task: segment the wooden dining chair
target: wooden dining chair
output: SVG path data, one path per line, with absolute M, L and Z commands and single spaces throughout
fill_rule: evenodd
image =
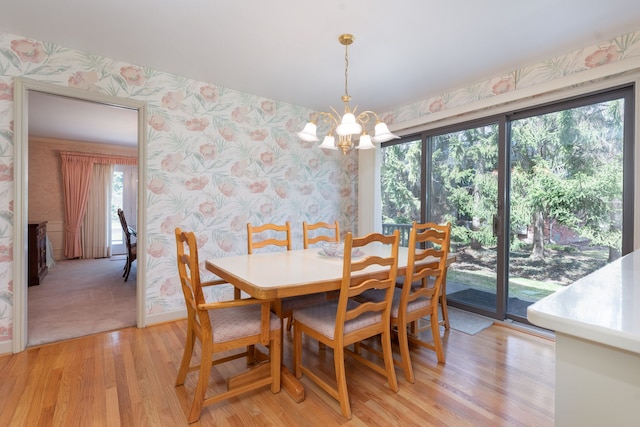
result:
M 285 225 L 281 225 L 269 223 L 257 226 L 247 223 L 248 247 L 248 253 L 252 254 L 254 250 L 271 246 L 286 247 L 288 251 L 292 249 L 290 223 L 287 221 Z M 307 306 L 326 299 L 323 294 L 311 294 L 299 296 L 284 298 L 273 303 L 273 310 L 281 319 L 284 327 L 284 320 L 287 319 L 287 330 L 290 331 L 292 327 L 292 309 L 300 307 Z M 261 233 L 271 233 L 259 240 L 254 238 L 254 235 Z M 282 233 L 285 234 L 283 238 Z
M 187 310 L 187 330 L 185 347 L 176 381 L 176 386 L 183 386 L 188 372 L 198 371 L 198 378 L 192 404 L 188 414 L 189 424 L 199 419 L 203 407 L 267 385 L 271 385 L 271 390 L 274 394 L 280 391 L 281 349 L 281 322 L 270 310 L 271 300 L 259 300 L 251 298 L 212 302 L 206 302 L 202 287 L 227 284 L 221 280 L 201 283 L 196 238 L 193 232 L 184 232 L 179 228 L 175 229 L 178 270 Z M 254 366 L 242 376 L 231 378 L 223 385 L 224 391 L 207 396 L 208 388 L 221 389 L 221 384 L 215 384 L 209 388 L 212 366 L 248 356 L 258 344 L 269 348 L 269 358 Z M 201 353 L 199 365 L 191 366 L 196 341 L 200 343 Z M 218 371 L 219 375 L 228 370 Z
M 409 235 L 407 268 L 402 287 L 395 290 L 392 302 L 390 320 L 397 333 L 401 360 L 394 359 L 394 363 L 402 368 L 406 379 L 412 384 L 415 380 L 410 357 L 409 342 L 435 351 L 439 363 L 445 364 L 445 356 L 439 329 L 438 312 L 439 298 L 447 270 L 447 258 L 449 253 L 451 228 L 450 223 L 443 225 L 432 223 L 424 223 L 420 224 L 414 221 Z M 428 318 L 433 342 L 426 341 L 420 337 L 421 330 L 418 326 L 418 320 Z M 386 295 L 374 290 L 364 294 L 361 298 L 367 301 L 382 301 Z M 369 347 L 364 348 L 379 354 L 379 352 Z
M 360 238 L 355 238 L 348 232 L 345 239 L 342 280 L 338 299 L 328 301 L 305 308 L 294 310 L 294 371 L 297 378 L 306 375 L 340 403 L 342 413 L 345 418 L 350 419 L 351 414 L 344 360 L 345 355 L 349 355 L 370 368 L 386 377 L 390 389 L 397 393 L 398 387 L 394 367 L 391 343 L 390 320 L 390 308 L 396 281 L 399 238 L 399 233 L 396 229 L 393 235 L 386 236 L 378 233 L 372 233 Z M 303 365 L 302 342 L 304 334 L 333 349 L 335 373 L 335 382 L 325 379 L 323 374 L 316 368 Z M 384 357 L 384 367 L 345 347 L 379 335 Z M 358 303 L 355 298 L 362 293 L 371 289 L 376 289 L 386 293 L 386 298 L 381 301 Z M 371 244 L 380 244 L 389 247 L 389 256 L 366 256 L 366 247 Z M 361 248 L 365 255 L 357 259 L 352 258 L 353 248 Z M 377 268 L 379 272 L 362 275 L 357 274 L 363 270 Z
M 248 254 L 252 254 L 254 250 L 269 246 L 286 247 L 288 251 L 292 249 L 291 236 L 291 230 L 290 223 L 288 222 L 283 225 L 268 223 L 258 226 L 254 226 L 250 223 L 247 223 L 247 242 Z M 256 240 L 256 235 L 263 235 L 263 232 L 266 236 Z
M 438 317 L 438 309 L 443 283 L 446 278 L 447 268 L 447 260 L 450 248 L 450 239 L 451 227 L 450 223 L 442 225 L 434 223 L 426 223 L 420 224 L 414 221 L 408 244 L 408 259 L 404 285 L 399 296 L 394 298 L 391 315 L 392 326 L 397 327 L 399 346 L 403 369 L 406 379 L 412 383 L 415 381 L 410 357 L 409 342 L 435 351 L 439 363 L 445 364 L 445 356 L 440 333 Z M 421 339 L 417 326 L 418 320 L 428 317 L 433 343 Z M 426 264 L 421 262 L 432 258 L 435 262 Z M 409 328 L 416 333 L 409 335 Z
M 320 222 L 308 224 L 305 220 L 303 223 L 303 245 L 304 249 L 308 249 L 310 245 L 316 244 L 324 241 L 329 242 L 340 242 L 339 225 L 337 219 L 334 223 Z
M 125 283 L 128 279 L 131 270 L 132 264 L 137 258 L 137 242 L 132 242 L 132 229 L 128 226 L 123 210 L 119 208 L 117 211 L 123 231 L 123 234 L 127 250 L 127 256 L 123 274 L 124 279 Z

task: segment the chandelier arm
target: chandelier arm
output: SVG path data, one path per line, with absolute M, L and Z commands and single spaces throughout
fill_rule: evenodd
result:
M 357 116 L 359 117 L 365 115 L 369 115 L 369 114 L 374 116 L 376 120 L 379 120 L 379 118 L 377 114 L 373 111 L 369 110 L 367 110 L 362 112 Z
M 330 106 L 330 107 L 334 114 L 326 113 L 330 115 L 331 115 L 334 120 L 338 125 L 340 121 L 339 118 L 343 117 L 336 111 L 334 107 Z M 348 110 L 345 111 L 348 112 Z
M 356 118 L 356 120 L 360 122 L 363 126 L 369 122 L 371 118 L 370 116 L 374 117 L 376 122 L 380 121 L 378 115 L 374 112 L 370 110 L 368 110 L 360 113 Z
M 323 122 L 330 125 L 332 129 L 339 125 L 339 119 L 337 118 L 341 117 L 336 113 L 335 115 L 328 112 L 319 112 L 318 115 L 319 119 L 322 119 Z M 335 112 L 335 108 L 331 107 L 330 108 Z

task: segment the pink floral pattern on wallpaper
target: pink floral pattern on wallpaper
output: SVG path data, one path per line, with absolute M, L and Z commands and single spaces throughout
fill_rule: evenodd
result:
M 299 224 L 303 221 L 339 220 L 343 231 L 354 230 L 357 213 L 357 163 L 355 154 L 346 157 L 336 152 L 317 149 L 317 144 L 301 142 L 295 134 L 314 112 L 306 109 L 216 86 L 214 82 L 198 82 L 136 65 L 123 63 L 17 36 L 0 32 L 0 113 L 13 109 L 13 78 L 21 76 L 80 89 L 147 101 L 148 129 L 145 164 L 147 169 L 146 195 L 147 247 L 139 250 L 139 257 L 146 256 L 146 315 L 165 313 L 184 309 L 176 271 L 173 229 L 177 226 L 196 231 L 202 260 L 208 257 L 226 256 L 246 252 L 246 223 L 273 222 Z M 380 116 L 387 123 L 398 123 L 537 84 L 552 78 L 542 63 L 533 65 L 475 84 L 473 91 L 466 87 L 429 97 Z M 640 35 L 639 31 L 566 56 L 580 60 L 566 61 L 564 76 L 640 55 Z M 11 280 L 0 283 L 0 341 L 11 340 L 13 286 Z M 4 222 L 0 227 L 7 235 L 0 234 L 0 277 L 5 277 L 12 267 L 11 224 Z M 12 114 L 0 114 L 0 153 L 9 153 L 13 143 Z M 13 181 L 13 156 L 8 154 L 0 162 L 0 183 Z M 7 194 L 0 202 L 0 209 L 12 209 L 13 195 Z M 301 230 L 295 226 L 294 239 L 301 248 Z
M 99 80 L 98 74 L 94 71 L 86 72 L 80 71 L 75 73 L 68 79 L 68 83 L 69 87 L 77 88 L 84 90 L 96 90 L 95 85 Z
M 10 85 L 6 83 L 2 82 L 0 82 L 0 100 L 7 100 L 12 101 L 13 99 L 13 87 Z
M 518 70 L 514 70 L 506 76 L 495 78 L 480 82 L 442 94 L 438 94 L 422 101 L 401 107 L 391 112 L 386 113 L 384 120 L 387 124 L 399 123 L 467 104 L 539 84 L 559 76 L 552 64 L 564 63 L 564 67 L 559 74 L 565 76 L 613 63 L 629 58 L 640 56 L 640 31 L 621 36 L 597 46 L 593 46 L 567 54 L 555 60 L 537 64 L 531 64 Z M 562 62 L 563 58 L 576 58 L 582 58 L 577 61 L 569 60 Z
M 163 116 L 158 114 L 154 114 L 149 118 L 148 123 L 150 127 L 157 131 L 167 132 L 171 130 L 170 126 L 169 125 L 165 120 Z
M 139 67 L 125 66 L 126 67 L 121 67 L 120 71 L 120 75 L 124 78 L 127 84 L 132 85 L 138 86 L 142 86 L 146 83 L 146 79 L 142 71 Z
M 0 111 L 10 111 L 13 101 L 13 77 L 26 75 L 30 78 L 58 84 L 62 82 L 73 88 L 146 101 L 148 130 L 145 162 L 147 170 L 146 197 L 147 210 L 146 248 L 140 248 L 138 258 L 146 256 L 147 315 L 182 310 L 183 306 L 175 264 L 175 246 L 173 230 L 176 226 L 196 231 L 203 258 L 246 252 L 246 223 L 315 221 L 339 219 L 344 230 L 354 229 L 355 221 L 354 213 L 343 214 L 355 201 L 342 199 L 337 184 L 326 203 L 319 209 L 315 200 L 322 197 L 315 188 L 331 188 L 330 175 L 342 176 L 341 185 L 350 181 L 355 193 L 354 171 L 343 169 L 344 157 L 335 153 L 326 153 L 299 142 L 292 124 L 301 123 L 311 113 L 306 109 L 216 86 L 212 83 L 197 82 L 140 66 L 122 63 L 28 39 L 0 33 L 0 69 L 6 70 L 0 78 Z M 0 340 L 12 339 L 1 331 L 11 330 L 12 309 L 10 297 L 13 290 L 0 282 Z M 12 125 L 8 115 L 0 115 L 0 147 L 10 147 L 12 143 Z M 0 237 L 0 271 L 10 271 L 12 251 L 10 245 L 2 245 L 5 236 Z M 13 158 L 0 159 L 0 182 L 13 180 Z M 286 182 L 305 191 L 289 192 Z M 9 293 L 6 302 L 1 296 Z M 36 69 L 33 64 L 44 65 Z
M 610 46 L 607 48 L 599 49 L 594 52 L 585 58 L 585 66 L 589 68 L 593 68 L 617 61 L 621 58 L 621 53 L 616 46 Z
M 21 61 L 25 62 L 36 63 L 40 63 L 44 61 L 46 57 L 43 47 L 41 43 L 25 39 L 20 39 L 16 40 L 11 40 L 11 50 L 17 54 Z
M 497 95 L 513 91 L 516 88 L 515 79 L 511 76 L 502 78 L 492 86 L 492 92 Z

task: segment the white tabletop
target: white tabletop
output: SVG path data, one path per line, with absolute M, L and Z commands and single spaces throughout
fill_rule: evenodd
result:
M 298 295 L 309 293 L 308 289 L 319 292 L 339 289 L 342 276 L 343 260 L 322 255 L 319 248 L 312 249 L 258 253 L 205 260 L 206 268 L 212 272 L 243 290 L 258 298 L 278 297 Z M 366 256 L 376 255 L 388 256 L 388 248 L 375 248 L 369 245 L 364 250 Z M 399 252 L 399 269 L 406 270 L 407 256 L 407 248 L 400 247 Z M 386 269 L 379 266 L 372 266 L 364 271 L 370 273 Z
M 528 307 L 528 320 L 534 324 L 558 332 L 633 352 L 640 353 L 640 250 L 636 250 L 575 282 L 571 285 L 547 297 Z

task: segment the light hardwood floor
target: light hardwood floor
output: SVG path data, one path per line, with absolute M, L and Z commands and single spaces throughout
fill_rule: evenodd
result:
M 452 330 L 444 335 L 447 365 L 437 365 L 435 353 L 416 347 L 412 352 L 416 383 L 409 384 L 398 369 L 399 393 L 394 393 L 386 386 L 384 378 L 351 359 L 347 359 L 347 374 L 353 417 L 349 422 L 341 416 L 338 403 L 303 376 L 306 398 L 302 403 L 295 403 L 284 390 L 275 395 L 267 388 L 206 407 L 197 425 L 208 426 L 430 426 L 552 426 L 554 411 L 554 341 L 498 325 L 494 325 L 473 336 Z M 191 397 L 195 382 L 195 373 L 189 374 L 186 387 L 176 388 L 174 383 L 185 336 L 186 321 L 177 321 L 143 329 L 129 328 L 31 348 L 20 354 L 0 356 L 0 426 L 186 426 L 186 397 Z M 319 369 L 333 372 L 331 350 L 319 350 L 315 342 L 309 341 L 305 343 L 305 357 L 316 357 Z M 284 353 L 286 365 L 291 366 L 291 334 L 286 335 Z M 241 359 L 234 368 L 242 369 L 245 362 Z M 213 378 L 220 379 L 214 367 Z

